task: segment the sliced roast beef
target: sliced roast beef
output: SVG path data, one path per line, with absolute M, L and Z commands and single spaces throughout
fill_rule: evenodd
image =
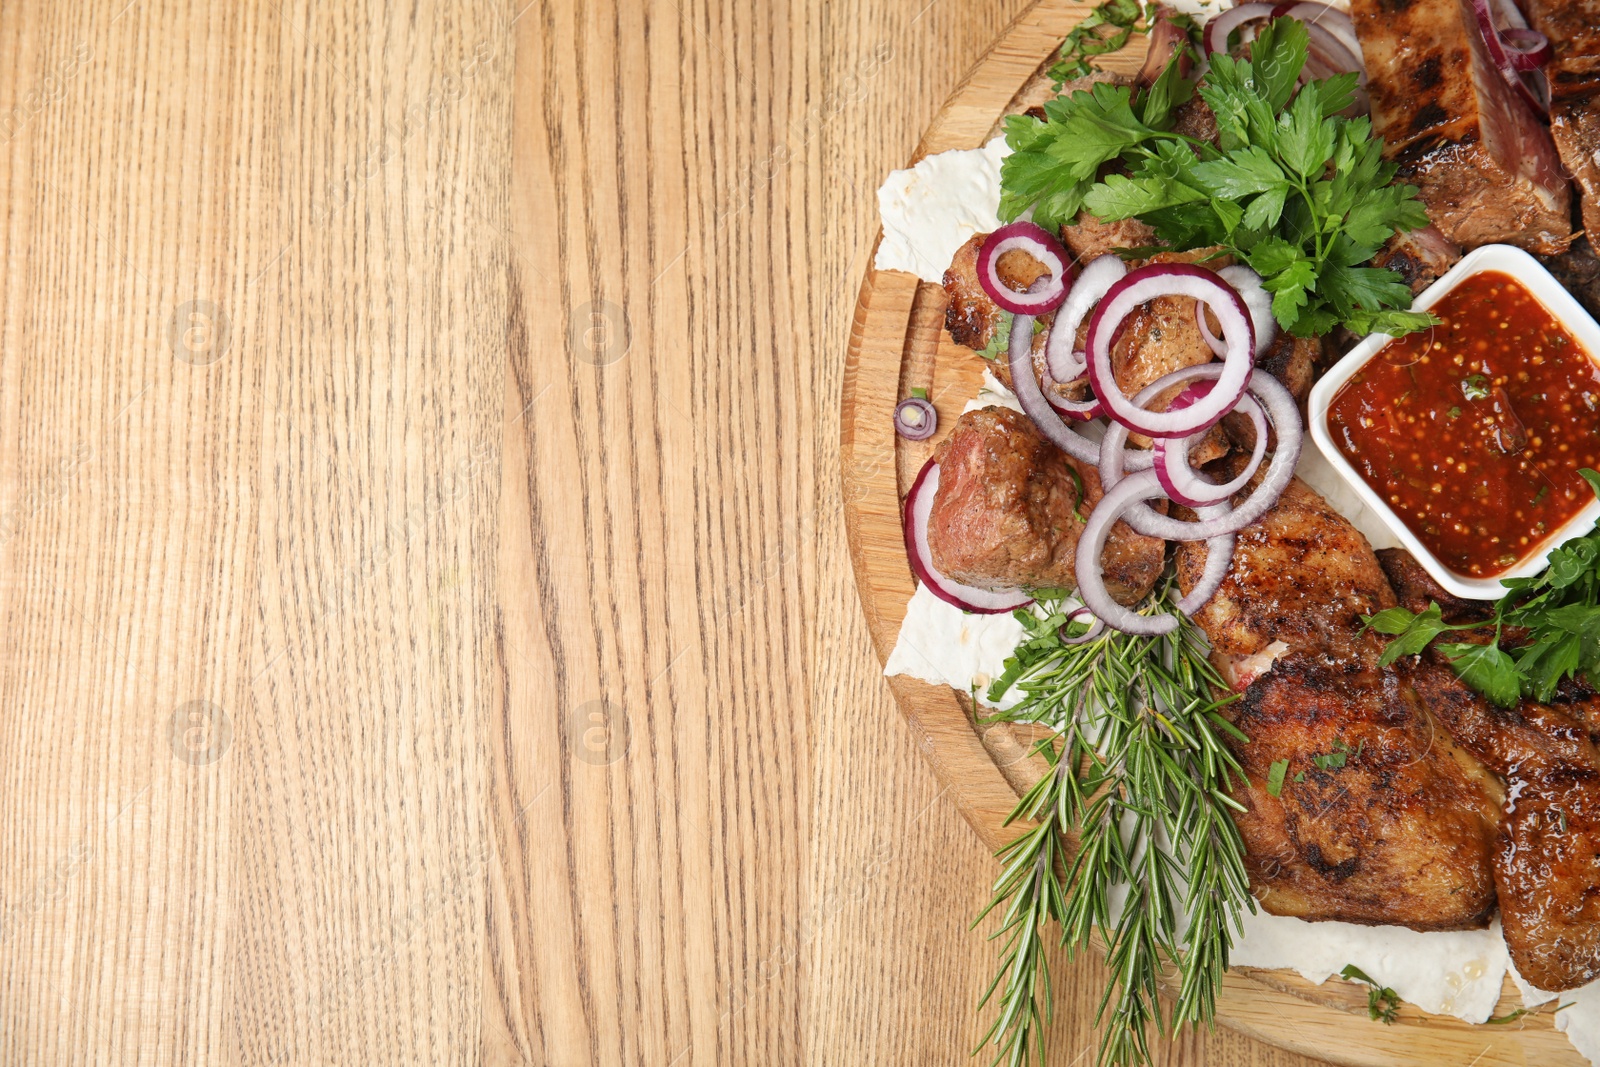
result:
M 1494 68 L 1467 0 L 1352 0 L 1351 10 L 1369 71 L 1374 129 L 1386 139 L 1388 156 L 1399 164 L 1399 179 L 1417 185 L 1432 221 L 1447 238 L 1466 247 L 1502 241 L 1549 255 L 1563 250 L 1571 239 L 1570 190 L 1548 131 Z
M 1549 37 L 1555 56 L 1546 69 L 1552 90 L 1551 131 L 1559 156 L 1576 181 L 1581 197 L 1581 219 L 1591 240 L 1600 240 L 1600 0 L 1526 0 L 1524 7 L 1531 26 Z
M 928 524 L 928 543 L 934 566 L 953 579 L 983 588 L 1075 587 L 1075 551 L 1088 513 L 1103 495 L 1097 469 L 1068 457 L 1042 436 L 1030 419 L 1010 409 L 993 407 L 965 413 L 936 454 L 941 476 Z M 1135 603 L 1149 592 L 1165 564 L 1165 542 L 1136 534 L 1119 520 L 1112 529 L 1102 559 L 1106 586 L 1121 603 Z

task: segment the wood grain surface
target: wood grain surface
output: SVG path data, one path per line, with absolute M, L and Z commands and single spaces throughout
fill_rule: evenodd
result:
M 853 583 L 841 512 L 838 410 L 852 312 L 877 223 L 873 192 L 883 172 L 904 162 L 960 77 L 1025 6 L 1021 0 L 949 0 L 312 3 L 308 0 L 21 0 L 0 7 L 0 164 L 4 303 L 0 339 L 0 1062 L 7 1064 L 967 1064 L 993 951 L 967 926 L 996 867 L 926 763 L 880 675 Z M 1107 976 L 1094 959 L 1061 966 L 1052 1062 L 1091 1063 L 1090 1009 Z M 1226 1031 L 1164 1048 L 1165 1063 L 1287 1067 L 1311 1062 Z

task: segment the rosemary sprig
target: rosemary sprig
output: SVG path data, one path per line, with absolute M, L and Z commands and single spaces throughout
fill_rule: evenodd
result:
M 1024 699 L 996 719 L 1039 724 L 1054 732 L 1035 747 L 1050 769 L 1013 810 L 1007 822 L 1030 819 L 1035 825 L 997 853 L 1004 867 L 979 921 L 1003 905 L 1001 966 L 979 1007 L 998 997 L 998 1012 L 981 1044 L 998 1046 L 994 1062 L 1020 1067 L 1034 1051 L 1043 1063 L 1043 1029 L 1051 1020 L 1050 978 L 1044 951 L 1044 925 L 1055 922 L 1070 959 L 1100 933 L 1114 977 L 1096 1012 L 1102 1032 L 1099 1065 L 1147 1064 L 1149 1024 L 1163 1034 L 1214 1018 L 1215 998 L 1244 908 L 1253 908 L 1243 863 L 1244 846 L 1226 808 L 1242 809 L 1228 794 L 1244 775 L 1223 736 L 1243 737 L 1218 711 L 1231 699 L 1213 696 L 1226 689 L 1207 659 L 1204 638 L 1187 619 L 1173 634 L 1152 638 L 1110 631 L 1082 644 L 1065 644 L 1061 636 L 1084 633 L 1082 623 L 1069 623 L 1059 600 L 1046 600 L 1038 610 L 1016 613 L 1028 633 L 988 693 L 993 701 L 1015 687 Z M 1170 576 L 1140 609 L 1147 613 L 1171 611 L 1176 597 Z M 1177 991 L 1170 1014 L 1163 1014 L 1158 995 L 1159 980 L 1176 973 Z

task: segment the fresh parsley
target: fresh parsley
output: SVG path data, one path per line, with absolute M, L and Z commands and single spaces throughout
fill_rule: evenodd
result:
M 1118 51 L 1126 45 L 1134 34 L 1148 34 L 1159 17 L 1157 3 L 1144 4 L 1137 0 L 1106 0 L 1069 32 L 1058 51 L 1057 60 L 1047 72 L 1058 90 L 1064 83 L 1089 75 L 1094 69 L 1089 60 L 1094 57 Z M 1198 42 L 1199 27 L 1190 16 L 1168 12 L 1166 18 L 1185 30 L 1193 41 Z
M 1198 83 L 1184 76 L 1181 54 L 1145 90 L 1102 82 L 1045 103 L 1043 121 L 1028 115 L 1009 116 L 1004 127 L 1012 153 L 1002 164 L 1000 218 L 1009 221 L 1031 209 L 1033 221 L 1051 230 L 1072 222 L 1083 209 L 1103 221 L 1139 218 L 1175 250 L 1218 246 L 1261 274 L 1279 324 L 1295 336 L 1319 336 L 1342 324 L 1356 333 L 1406 334 L 1436 322 L 1429 312 L 1410 312 L 1411 290 L 1394 270 L 1364 266 L 1392 235 L 1428 224 L 1414 186 L 1392 184 L 1397 168 L 1382 159 L 1383 144 L 1366 118 L 1350 119 L 1339 114 L 1351 105 L 1358 77 L 1347 73 L 1297 86 L 1308 52 L 1308 34 L 1301 22 L 1284 17 L 1262 27 L 1246 60 L 1213 54 L 1209 70 Z M 1198 91 L 1217 119 L 1219 147 L 1174 131 L 1175 111 Z
M 1563 680 L 1581 675 L 1600 679 L 1600 529 L 1569 540 L 1551 552 L 1545 571 L 1534 577 L 1501 580 L 1508 592 L 1495 604 L 1492 617 L 1485 622 L 1446 623 L 1436 602 L 1419 614 L 1395 606 L 1365 619 L 1374 631 L 1392 637 L 1379 662 L 1383 667 L 1404 656 L 1420 653 L 1442 635 L 1455 631 L 1493 628 L 1493 639 L 1487 642 L 1441 642 L 1434 645 L 1464 682 L 1498 705 L 1508 707 L 1524 697 L 1548 703 Z M 1526 632 L 1526 640 L 1509 649 L 1501 646 L 1507 628 Z M 1586 468 L 1579 472 L 1600 497 L 1600 473 Z
M 1392 988 L 1380 985 L 1354 964 L 1347 964 L 1339 974 L 1346 980 L 1361 982 L 1368 986 L 1368 1014 L 1373 1021 L 1380 1021 L 1387 1025 L 1393 1025 L 1397 1020 L 1401 999 Z
M 1269 794 L 1275 797 L 1280 797 L 1289 764 L 1289 760 L 1285 758 L 1274 761 L 1270 764 L 1266 787 Z

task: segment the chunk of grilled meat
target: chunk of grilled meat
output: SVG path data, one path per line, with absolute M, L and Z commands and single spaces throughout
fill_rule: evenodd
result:
M 1251 741 L 1234 749 L 1251 784 L 1235 795 L 1249 810 L 1234 816 L 1247 848 L 1246 863 L 1254 893 L 1268 913 L 1372 925 L 1400 924 L 1419 930 L 1465 929 L 1485 926 L 1496 901 L 1489 858 L 1496 810 L 1495 782 L 1474 759 L 1456 751 L 1394 671 L 1348 670 L 1307 658 L 1288 659 L 1249 686 L 1234 712 L 1234 722 Z M 1265 788 L 1272 763 L 1287 759 L 1287 774 L 1278 797 Z M 1326 757 L 1342 754 L 1344 765 L 1335 767 Z
M 946 327 L 953 341 L 978 351 L 988 346 L 1002 320 L 1010 315 L 994 303 L 979 283 L 976 264 L 978 252 L 988 234 L 977 234 L 958 250 L 942 280 L 948 301 L 945 316 Z M 1052 312 L 1037 319 L 1044 328 L 1034 335 L 1032 349 L 1035 374 L 1042 387 L 1048 382 L 1048 390 L 1063 399 L 1080 400 L 1088 394 L 1083 382 L 1061 384 L 1050 381 L 1047 376 L 1048 364 L 1045 349 L 1048 329 L 1055 317 Z M 1044 273 L 1043 265 L 1022 252 L 1013 252 L 1001 257 L 997 271 L 1008 286 L 1024 290 Z M 1008 388 L 1012 387 L 1008 353 L 1002 352 L 989 363 L 991 372 Z M 1080 326 L 1080 344 L 1084 329 Z
M 1124 395 L 1131 396 L 1167 374 L 1180 369 L 1212 362 L 1216 356 L 1201 334 L 1196 319 L 1196 301 L 1191 296 L 1158 297 L 1139 306 L 1124 319 L 1110 353 L 1112 375 Z M 1219 254 L 1217 249 L 1200 249 L 1187 252 L 1156 253 L 1144 263 L 1197 263 L 1214 270 L 1231 265 L 1231 257 Z M 1205 464 L 1224 455 L 1230 450 L 1224 433 L 1217 427 L 1189 450 L 1192 463 Z M 1178 386 L 1151 401 L 1151 409 L 1163 409 L 1183 388 Z M 1150 447 L 1150 439 L 1135 433 L 1129 439 L 1138 447 Z
M 1526 701 L 1513 710 L 1495 707 L 1465 685 L 1431 653 L 1406 668 L 1419 695 L 1456 741 L 1507 780 L 1508 790 L 1493 857 L 1504 936 L 1519 973 L 1535 986 L 1552 992 L 1576 988 L 1600 976 L 1600 759 L 1591 732 L 1600 715 L 1595 695 L 1570 694 L 1570 701 L 1553 707 Z
M 1395 234 L 1372 259 L 1373 266 L 1395 270 L 1415 294 L 1419 293 L 1449 269 L 1462 255 L 1462 248 L 1441 233 L 1433 224 L 1413 231 Z
M 1596 256 L 1592 242 L 1579 237 L 1565 253 L 1551 257 L 1539 257 L 1540 261 L 1591 315 L 1600 318 L 1600 256 Z M 1595 239 L 1600 241 L 1600 232 Z
M 1369 71 L 1373 126 L 1386 142 L 1386 154 L 1399 165 L 1399 179 L 1416 184 L 1432 221 L 1448 239 L 1468 247 L 1501 240 L 1547 255 L 1562 250 L 1571 239 L 1570 191 L 1549 133 L 1492 65 L 1478 24 L 1465 0 L 1352 0 L 1351 11 Z
M 1398 604 L 1414 613 L 1422 613 L 1432 603 L 1439 604 L 1445 621 L 1453 624 L 1465 622 L 1481 622 L 1492 616 L 1493 603 L 1457 597 L 1438 584 L 1409 552 L 1402 548 L 1391 548 L 1377 551 L 1378 559 L 1396 594 Z
M 1334 665 L 1373 668 L 1382 648 L 1377 636 L 1363 632 L 1362 616 L 1394 605 L 1394 595 L 1366 538 L 1304 482 L 1294 478 L 1275 505 L 1261 520 L 1238 533 L 1231 571 L 1216 593 L 1194 616 L 1219 656 L 1248 657 L 1262 652 L 1275 641 L 1284 644 L 1286 654 L 1319 657 Z M 1207 556 L 1203 541 L 1179 545 L 1176 558 L 1179 586 L 1187 593 L 1202 574 Z
M 1592 240 L 1600 240 L 1600 0 L 1526 0 L 1523 6 L 1531 26 L 1548 37 L 1555 54 L 1545 69 L 1551 85 L 1550 131 L 1559 155 L 1579 188 L 1583 227 Z
M 1268 912 L 1307 919 L 1405 925 L 1421 930 L 1481 927 L 1495 903 L 1488 855 L 1497 800 L 1493 778 L 1471 757 L 1454 749 L 1395 671 L 1377 667 L 1381 641 L 1363 630 L 1361 616 L 1394 604 L 1394 596 L 1366 539 L 1304 483 L 1294 480 L 1268 515 L 1238 535 L 1230 576 L 1195 618 L 1211 642 L 1219 668 L 1245 695 L 1230 713 L 1250 741 L 1232 746 L 1251 782 L 1234 794 L 1248 809 L 1237 815 L 1253 890 Z M 1191 589 L 1205 566 L 1205 545 L 1187 542 L 1177 548 L 1178 582 L 1184 591 Z M 1288 777 L 1276 798 L 1265 789 L 1272 765 L 1286 759 Z M 1316 757 L 1342 754 L 1343 766 L 1317 765 Z
M 934 566 L 954 580 L 985 588 L 1075 587 L 1075 551 L 1088 513 L 1103 495 L 1097 470 L 1064 454 L 1040 434 L 1030 418 L 1006 408 L 984 408 L 965 413 L 935 455 L 940 465 L 940 482 L 929 519 L 928 542 Z M 1134 604 L 1149 592 L 1165 564 L 1165 541 L 1136 534 L 1120 521 L 1112 528 L 1102 560 L 1107 587 L 1120 602 Z
M 1136 218 L 1112 222 L 1102 222 L 1085 210 L 1079 213 L 1074 222 L 1061 228 L 1061 236 L 1065 245 L 1078 262 L 1087 263 L 1105 254 L 1115 254 L 1117 249 L 1143 248 L 1157 244 L 1154 230 Z

